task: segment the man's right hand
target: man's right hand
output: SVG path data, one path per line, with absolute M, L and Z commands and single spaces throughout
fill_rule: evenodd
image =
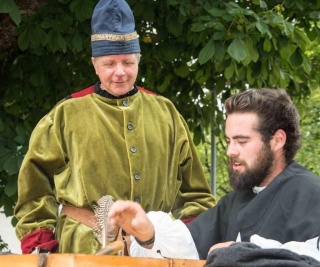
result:
M 114 227 L 118 226 L 122 228 L 128 235 L 131 235 L 143 242 L 152 239 L 155 233 L 153 224 L 148 218 L 145 211 L 143 209 L 138 203 L 131 201 L 127 201 L 119 200 L 114 203 L 109 211 L 108 215 L 108 219 L 110 226 Z

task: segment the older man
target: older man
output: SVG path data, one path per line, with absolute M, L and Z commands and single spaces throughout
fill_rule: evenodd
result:
M 132 12 L 125 0 L 100 0 L 94 10 L 92 20 L 92 63 L 99 80 L 95 85 L 71 95 L 59 103 L 38 123 L 31 136 L 29 150 L 26 155 L 19 174 L 18 185 L 18 200 L 15 210 L 15 215 L 19 220 L 15 230 L 21 243 L 23 253 L 30 253 L 35 250 L 65 253 L 95 253 L 117 234 L 104 228 L 103 219 L 109 205 L 108 196 L 112 199 L 128 199 L 140 203 L 145 210 L 159 210 L 171 213 L 177 218 L 190 220 L 214 205 L 215 201 L 212 195 L 185 121 L 169 100 L 135 85 L 140 57 L 140 48 Z M 60 205 L 63 212 L 58 213 Z

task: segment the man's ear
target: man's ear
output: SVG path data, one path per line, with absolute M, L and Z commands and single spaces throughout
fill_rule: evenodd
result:
M 270 141 L 271 150 L 276 151 L 283 148 L 286 142 L 286 134 L 282 129 L 278 129 L 274 134 L 271 140 Z
M 96 63 L 96 58 L 92 57 L 91 56 L 91 61 L 97 75 L 98 75 L 95 63 Z
M 91 61 L 94 67 L 95 63 L 95 58 L 93 57 L 91 57 Z

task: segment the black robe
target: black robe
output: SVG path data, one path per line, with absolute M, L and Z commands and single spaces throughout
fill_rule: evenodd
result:
M 223 197 L 216 206 L 202 213 L 194 220 L 187 225 L 192 235 L 201 259 L 205 259 L 211 246 L 217 243 L 229 241 L 236 241 L 239 231 L 241 235 L 241 241 L 250 241 L 251 235 L 257 234 L 264 238 L 276 240 L 282 243 L 293 241 L 298 241 L 302 242 L 320 235 L 320 177 L 312 173 L 294 161 L 271 182 L 263 191 L 256 195 L 250 190 L 239 192 L 232 192 Z

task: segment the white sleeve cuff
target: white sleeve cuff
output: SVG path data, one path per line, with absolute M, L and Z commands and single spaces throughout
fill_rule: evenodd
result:
M 191 234 L 185 224 L 180 220 L 175 220 L 168 214 L 163 212 L 157 211 L 159 212 L 149 212 L 147 215 L 153 224 L 155 229 L 155 241 L 152 249 L 147 249 L 141 246 L 136 242 L 135 238 L 131 237 L 130 256 L 136 257 L 167 258 L 194 259 L 199 259 L 199 256 L 193 240 Z

